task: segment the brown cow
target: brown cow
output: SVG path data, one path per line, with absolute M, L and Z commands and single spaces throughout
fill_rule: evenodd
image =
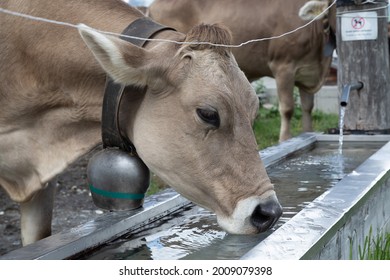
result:
M 281 208 L 259 155 L 252 125 L 258 110 L 258 98 L 229 50 L 225 48 L 153 41 L 140 48 L 116 37 L 103 34 L 81 24 L 78 31 L 73 28 L 41 22 L 1 13 L 0 46 L 0 184 L 14 201 L 20 202 L 22 238 L 23 244 L 28 244 L 51 234 L 51 219 L 53 204 L 53 188 L 46 183 L 73 161 L 101 142 L 101 111 L 106 72 L 119 83 L 145 87 L 144 93 L 134 96 L 127 92 L 123 98 L 120 114 L 121 133 L 134 143 L 139 155 L 152 171 L 187 198 L 215 212 L 221 226 L 230 233 L 251 234 L 266 230 L 274 224 L 281 214 Z M 0 0 L 0 8 L 74 24 L 82 23 L 97 29 L 119 33 L 130 23 L 143 16 L 140 12 L 119 0 L 101 1 L 83 0 Z M 226 29 L 213 25 L 199 25 L 185 34 L 169 30 L 159 32 L 152 38 L 192 42 L 202 38 L 215 43 L 230 44 L 230 34 Z
M 333 48 L 332 46 L 325 57 L 324 53 L 324 47 L 330 37 L 329 30 L 326 21 L 317 21 L 307 27 L 287 36 L 277 39 L 254 43 L 232 50 L 239 65 L 249 79 L 253 80 L 265 76 L 275 77 L 279 101 L 279 110 L 281 115 L 280 142 L 291 137 L 290 124 L 294 108 L 294 100 L 293 91 L 295 85 L 299 88 L 302 107 L 302 115 L 303 131 L 312 131 L 312 123 L 311 114 L 314 103 L 314 98 L 313 94 L 319 90 L 324 82 L 330 67 Z M 160 22 L 174 27 L 181 32 L 186 32 L 193 26 L 200 23 L 221 23 L 229 28 L 232 32 L 235 44 L 258 38 L 266 38 L 283 34 L 304 25 L 306 22 L 298 17 L 299 10 L 307 0 L 215 0 L 211 1 L 205 0 L 156 0 L 149 6 L 149 16 Z

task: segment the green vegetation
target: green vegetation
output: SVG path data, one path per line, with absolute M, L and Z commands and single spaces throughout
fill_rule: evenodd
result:
M 254 130 L 257 142 L 260 150 L 278 143 L 281 119 L 277 106 L 266 106 L 261 106 L 258 117 L 254 125 Z M 326 132 L 331 128 L 338 128 L 339 115 L 335 114 L 327 114 L 320 111 L 315 111 L 312 113 L 313 121 L 313 130 L 316 132 Z M 291 123 L 291 132 L 294 137 L 302 133 L 302 110 L 299 101 L 299 91 L 295 86 L 294 91 L 295 108 Z M 254 89 L 257 95 L 261 98 L 267 90 L 262 80 L 260 79 L 252 83 Z
M 273 107 L 270 109 L 260 108 L 259 115 L 254 125 L 254 129 L 257 142 L 259 145 L 259 149 L 263 149 L 270 146 L 274 145 L 278 143 L 280 124 L 280 116 L 277 107 Z M 328 114 L 318 111 L 314 111 L 312 115 L 313 117 L 313 130 L 317 132 L 327 132 L 328 129 L 332 128 L 336 128 L 338 125 L 338 115 L 334 114 Z M 294 113 L 291 124 L 292 132 L 293 136 L 296 136 L 302 133 L 302 125 L 301 120 L 302 112 L 301 108 L 297 106 Z
M 156 175 L 152 174 L 151 175 L 151 181 L 148 189 L 146 193 L 146 196 L 151 195 L 157 193 L 162 190 L 168 187 L 166 185 L 160 178 L 159 179 Z
M 390 260 L 390 232 L 383 234 L 377 234 L 375 238 L 372 235 L 372 228 L 370 228 L 369 234 L 365 238 L 364 242 L 363 247 L 359 245 L 358 248 L 359 260 Z M 350 259 L 352 259 L 352 252 L 353 242 L 351 239 Z

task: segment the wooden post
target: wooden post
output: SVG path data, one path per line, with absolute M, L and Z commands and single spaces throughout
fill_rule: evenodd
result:
M 387 0 L 375 1 L 375 3 L 361 4 L 362 0 L 337 0 L 337 28 L 336 35 L 337 39 L 338 67 L 338 87 L 341 99 L 343 90 L 348 90 L 343 86 L 354 85 L 360 82 L 364 84 L 362 89 L 353 89 L 358 87 L 352 87 L 347 104 L 346 109 L 344 123 L 344 131 L 354 133 L 390 133 L 390 76 L 388 43 L 387 20 L 388 13 L 387 8 Z

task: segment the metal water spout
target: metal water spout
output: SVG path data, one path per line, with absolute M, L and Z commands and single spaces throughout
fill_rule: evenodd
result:
M 351 90 L 358 90 L 362 89 L 364 85 L 363 84 L 362 82 L 355 82 L 357 83 L 346 84 L 348 85 L 343 85 L 342 89 L 342 93 L 340 102 L 340 106 L 345 107 L 346 107 L 348 103 L 349 97 Z

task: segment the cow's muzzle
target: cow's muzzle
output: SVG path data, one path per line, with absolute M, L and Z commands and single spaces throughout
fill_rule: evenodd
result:
M 255 208 L 251 216 L 250 220 L 253 226 L 257 228 L 259 232 L 263 232 L 269 229 L 274 226 L 282 214 L 282 207 L 278 202 L 273 199 L 270 199 L 263 201 L 258 205 Z

